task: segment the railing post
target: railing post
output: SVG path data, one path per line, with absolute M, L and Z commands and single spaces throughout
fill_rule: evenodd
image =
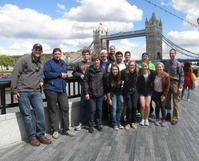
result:
M 1 114 L 6 114 L 5 100 L 5 87 L 3 88 L 1 88 Z

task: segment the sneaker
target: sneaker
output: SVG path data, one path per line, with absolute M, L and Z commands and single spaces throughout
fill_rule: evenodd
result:
M 188 99 L 186 100 L 189 102 L 192 100 Z
M 131 126 L 131 128 L 136 129 L 137 129 L 137 125 L 134 123 L 132 123 Z
M 160 120 L 158 119 L 157 118 L 154 124 L 157 126 L 160 126 Z
M 126 130 L 129 130 L 130 128 L 130 124 L 127 124 L 125 127 Z
M 149 120 L 147 118 L 144 123 L 145 126 L 149 126 Z
M 166 121 L 164 119 L 161 123 L 161 126 L 164 127 L 167 125 Z
M 88 133 L 93 133 L 94 132 L 94 128 L 93 127 L 89 127 L 88 131 L 90 132 Z
M 117 127 L 120 129 L 124 129 L 124 128 L 121 124 Z
M 145 122 L 145 120 L 143 118 L 140 123 L 140 125 L 144 126 Z
M 117 131 L 120 129 L 116 126 L 114 126 L 113 129 Z
M 76 133 L 72 130 L 67 130 L 66 133 L 66 135 L 71 136 L 71 137 L 76 135 Z
M 59 138 L 59 134 L 58 131 L 54 131 L 52 135 L 52 136 L 54 139 L 58 139 Z
M 171 114 L 169 113 L 168 112 L 165 118 L 165 120 L 170 122 L 171 120 Z
M 74 130 L 79 131 L 82 129 L 82 124 L 80 122 L 79 125 L 74 128 Z
M 96 127 L 98 131 L 102 131 L 103 127 L 102 129 L 102 125 L 99 125 Z

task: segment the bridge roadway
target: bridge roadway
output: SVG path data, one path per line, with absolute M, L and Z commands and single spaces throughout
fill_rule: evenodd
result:
M 6 148 L 0 150 L 0 161 L 199 161 L 199 123 L 198 119 L 199 114 L 199 110 L 198 106 L 199 102 L 199 87 L 193 91 L 191 101 L 192 102 L 182 101 L 182 107 L 181 118 L 179 122 L 176 126 L 168 125 L 166 128 L 158 127 L 151 123 L 149 127 L 142 127 L 138 125 L 138 130 L 129 129 L 128 131 L 124 130 L 115 131 L 111 128 L 107 126 L 104 126 L 103 132 L 99 132 L 95 131 L 94 134 L 89 134 L 86 129 L 78 133 L 76 137 L 62 136 L 57 140 L 53 140 L 53 144 L 47 146 L 42 144 L 40 147 L 33 147 L 25 142 Z

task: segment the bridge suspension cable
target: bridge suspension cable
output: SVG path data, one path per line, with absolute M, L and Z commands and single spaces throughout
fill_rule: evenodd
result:
M 165 44 L 172 48 L 176 49 L 176 51 L 177 51 L 183 55 L 185 55 L 185 56 L 197 59 L 199 59 L 199 54 L 194 53 L 183 48 L 178 45 L 177 45 L 168 39 L 163 35 L 162 34 L 162 39 Z

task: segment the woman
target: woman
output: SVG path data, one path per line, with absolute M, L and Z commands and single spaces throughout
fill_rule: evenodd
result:
M 194 84 L 192 78 L 192 72 L 193 74 L 192 68 L 190 63 L 185 63 L 184 66 L 184 80 L 183 89 L 181 95 L 181 99 L 183 99 L 184 93 L 186 90 L 187 92 L 187 101 L 190 101 L 190 95 L 191 91 L 194 87 Z
M 154 82 L 153 101 L 155 102 L 156 106 L 155 112 L 156 114 L 156 118 L 155 125 L 159 126 L 160 124 L 163 128 L 164 127 L 166 126 L 165 115 L 166 114 L 165 107 L 165 103 L 166 99 L 170 86 L 170 79 L 169 74 L 168 74 L 162 70 L 164 70 L 164 64 L 160 62 L 156 64 L 156 70 L 154 79 L 153 84 Z M 159 116 L 159 115 L 161 109 L 162 118 L 160 121 Z
M 112 105 L 112 125 L 115 130 L 122 129 L 123 129 L 123 127 L 120 123 L 120 119 L 123 107 L 123 97 L 122 93 L 123 81 L 121 79 L 121 74 L 119 70 L 119 67 L 115 64 L 114 63 L 111 67 L 111 70 L 110 74 L 107 79 L 107 87 L 108 95 L 107 93 L 108 98 L 108 102 L 111 107 Z
M 69 130 L 69 121 L 68 110 L 69 106 L 68 103 L 68 99 L 66 91 L 66 80 L 68 76 L 67 73 L 67 66 L 65 62 L 61 59 L 62 53 L 60 48 L 55 48 L 53 51 L 53 58 L 45 63 L 44 68 L 44 74 L 45 78 L 44 83 L 44 89 L 47 101 L 47 107 L 48 109 L 51 128 L 53 132 L 52 137 L 56 139 L 59 137 L 59 110 L 60 108 L 61 114 L 61 118 L 63 121 L 63 127 L 64 133 L 68 134 L 66 135 L 74 136 L 75 134 L 73 131 Z
M 152 71 L 150 71 L 147 63 L 143 62 L 142 65 L 141 72 L 138 78 L 137 85 L 138 92 L 139 96 L 141 111 L 141 120 L 140 125 L 144 126 L 149 126 L 149 122 L 148 120 L 150 109 L 150 105 L 151 99 L 153 88 L 153 76 Z
M 137 82 L 138 73 L 136 69 L 136 66 L 135 61 L 130 60 L 127 65 L 127 67 L 126 69 L 122 71 L 121 76 L 122 74 L 122 80 L 124 80 L 124 90 L 123 88 L 124 97 L 126 105 L 126 118 L 127 124 L 125 127 L 125 129 L 129 129 L 131 127 L 135 129 L 137 128 L 136 123 L 136 113 L 137 105 L 138 95 L 136 86 Z

